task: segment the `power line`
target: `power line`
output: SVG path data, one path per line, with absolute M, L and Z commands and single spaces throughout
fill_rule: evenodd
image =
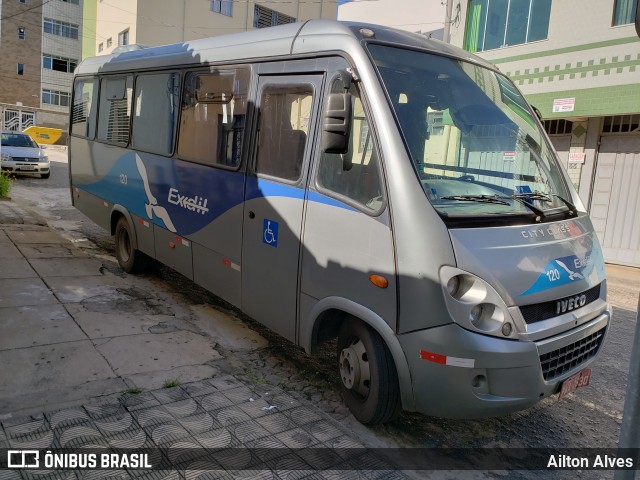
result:
M 22 15 L 32 10 L 39 8 L 53 0 L 46 0 L 42 2 L 42 3 L 26 9 L 20 12 L 4 17 L 0 17 L 0 21 L 5 20 L 16 17 L 17 16 Z

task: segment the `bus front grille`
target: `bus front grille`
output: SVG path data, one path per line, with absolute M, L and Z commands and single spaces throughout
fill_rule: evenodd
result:
M 596 355 L 602 343 L 604 336 L 605 328 L 602 329 L 576 342 L 540 356 L 540 360 L 545 381 L 552 380 L 570 371 Z
M 537 304 L 519 306 L 520 310 L 524 320 L 527 324 L 530 324 L 546 320 L 560 315 L 565 312 L 558 312 L 559 308 L 558 303 L 566 299 L 557 299 L 550 301 Z M 588 305 L 600 297 L 601 284 L 598 285 L 576 295 L 573 295 L 566 298 L 574 298 L 585 294 L 585 302 L 582 306 Z

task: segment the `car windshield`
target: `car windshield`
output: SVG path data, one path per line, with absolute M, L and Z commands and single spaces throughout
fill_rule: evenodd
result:
M 485 220 L 489 217 L 506 219 L 525 216 L 541 221 L 549 214 L 575 213 L 575 207 L 569 203 L 571 197 L 555 155 L 528 104 L 510 80 L 496 72 L 472 63 L 427 53 L 371 43 L 368 48 L 382 79 L 410 155 L 419 174 L 425 193 L 438 212 L 446 219 Z
M 19 147 L 38 148 L 37 143 L 29 136 L 25 134 L 13 133 L 1 133 L 1 146 L 8 147 Z

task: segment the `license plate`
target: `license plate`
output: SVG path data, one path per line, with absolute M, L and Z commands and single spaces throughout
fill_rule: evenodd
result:
M 563 383 L 560 391 L 559 398 L 560 399 L 579 388 L 589 385 L 590 381 L 591 373 L 591 369 L 587 368 L 567 379 Z
M 35 170 L 37 168 L 34 166 L 28 165 L 22 165 L 24 166 L 20 166 L 20 170 L 31 171 Z

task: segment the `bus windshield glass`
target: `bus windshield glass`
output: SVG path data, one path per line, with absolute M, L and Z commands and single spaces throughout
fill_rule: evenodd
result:
M 556 157 L 528 104 L 510 80 L 494 71 L 472 63 L 419 51 L 372 44 L 368 48 L 386 89 L 410 156 L 419 174 L 425 193 L 437 211 L 446 219 L 470 221 L 501 218 L 501 222 L 516 220 L 527 222 L 526 217 L 541 221 L 549 215 L 564 215 L 575 210 Z

